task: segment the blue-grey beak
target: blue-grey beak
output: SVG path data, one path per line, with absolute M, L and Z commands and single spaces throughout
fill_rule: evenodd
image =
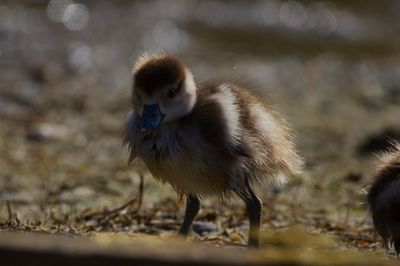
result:
M 160 123 L 163 117 L 160 109 L 158 104 L 155 104 L 151 105 L 144 105 L 143 113 L 142 117 L 141 126 L 144 129 L 153 129 L 157 127 Z

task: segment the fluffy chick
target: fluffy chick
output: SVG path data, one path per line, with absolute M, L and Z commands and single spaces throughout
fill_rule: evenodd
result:
M 380 156 L 380 163 L 378 167 L 378 171 L 376 175 L 367 197 L 375 229 L 383 239 L 387 247 L 393 247 L 398 255 L 400 248 L 400 143 L 395 143 L 395 149 L 392 151 L 384 153 Z
M 130 149 L 130 160 L 140 158 L 145 164 L 156 179 L 169 183 L 177 192 L 186 196 L 187 202 L 184 220 L 178 233 L 186 236 L 200 207 L 200 200 L 202 196 L 211 194 L 223 197 L 235 194 L 245 201 L 250 221 L 249 246 L 259 247 L 260 242 L 259 237 L 261 218 L 262 203 L 253 190 L 253 182 L 265 179 L 280 179 L 287 175 L 296 175 L 301 172 L 302 161 L 296 152 L 285 121 L 276 113 L 264 105 L 245 88 L 234 83 L 213 81 L 200 84 L 196 83 L 190 70 L 178 59 L 164 54 L 144 54 L 133 66 L 133 90 L 132 97 L 133 109 L 127 123 L 125 141 Z

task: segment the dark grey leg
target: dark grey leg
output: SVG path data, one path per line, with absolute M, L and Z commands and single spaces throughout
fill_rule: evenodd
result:
M 257 197 L 252 188 L 247 178 L 245 186 L 245 190 L 238 193 L 239 195 L 244 201 L 246 205 L 249 218 L 249 236 L 248 247 L 260 248 L 260 228 L 261 224 L 262 204 L 261 200 Z
M 180 228 L 178 233 L 183 236 L 187 236 L 191 228 L 194 219 L 199 211 L 200 207 L 200 201 L 199 197 L 191 194 L 187 195 L 187 203 L 185 213 L 184 220 Z

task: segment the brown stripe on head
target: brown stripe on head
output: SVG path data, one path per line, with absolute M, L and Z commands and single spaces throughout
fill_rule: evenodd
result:
M 169 85 L 175 85 L 182 84 L 185 78 L 185 66 L 177 59 L 173 57 L 167 56 L 159 56 L 154 57 L 149 56 L 147 59 L 142 59 L 135 65 L 134 70 L 134 81 L 135 87 L 139 88 L 148 95 L 152 95 L 154 91 L 156 91 Z

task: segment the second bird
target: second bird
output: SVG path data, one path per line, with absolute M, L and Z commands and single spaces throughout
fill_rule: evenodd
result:
M 133 109 L 127 123 L 125 140 L 130 149 L 130 159 L 140 158 L 155 178 L 168 183 L 180 194 L 185 195 L 187 202 L 185 214 L 179 233 L 185 236 L 189 233 L 192 223 L 200 208 L 200 199 L 206 195 L 216 195 L 225 197 L 237 194 L 245 203 L 250 222 L 249 239 L 249 246 L 259 247 L 262 203 L 254 192 L 253 185 L 265 179 L 281 179 L 285 176 L 300 174 L 303 162 L 296 152 L 286 123 L 276 112 L 272 111 L 246 89 L 232 82 L 212 81 L 199 84 L 195 81 L 191 72 L 179 59 L 162 54 L 144 54 L 133 66 L 133 77 L 134 81 L 132 97 Z

